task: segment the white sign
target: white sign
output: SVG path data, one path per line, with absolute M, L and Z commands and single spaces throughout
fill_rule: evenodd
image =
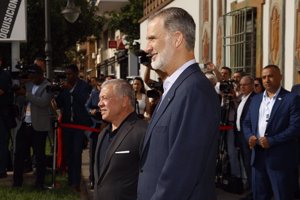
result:
M 0 41 L 25 41 L 26 39 L 26 5 L 25 0 L 0 0 Z

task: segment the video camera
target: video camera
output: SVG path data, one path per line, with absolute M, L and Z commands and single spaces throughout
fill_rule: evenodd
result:
M 25 64 L 25 62 L 23 61 L 18 61 L 16 65 L 15 64 L 15 68 L 19 70 L 20 71 L 15 71 L 11 72 L 11 75 L 12 79 L 17 80 L 24 79 L 28 79 L 28 75 L 27 71 L 30 66 L 30 65 Z
M 220 84 L 220 91 L 225 94 L 230 94 L 234 88 L 234 80 L 224 80 L 226 81 L 221 81 Z
M 138 56 L 138 61 L 139 63 L 144 65 L 147 66 L 151 64 L 151 58 L 152 56 L 144 51 L 142 50 L 138 50 L 136 53 L 137 58 Z
M 46 87 L 46 91 L 49 92 L 58 93 L 63 89 L 64 89 L 63 85 L 62 80 L 65 80 L 66 79 L 66 75 L 63 73 L 58 73 L 60 74 L 56 74 L 52 82 L 51 81 L 51 85 L 49 85 Z
M 157 99 L 155 98 L 160 98 L 161 94 L 163 91 L 163 87 L 162 83 L 158 82 L 153 82 L 148 86 L 152 89 L 150 91 L 149 89 L 146 93 L 146 94 L 148 98 L 152 98 Z

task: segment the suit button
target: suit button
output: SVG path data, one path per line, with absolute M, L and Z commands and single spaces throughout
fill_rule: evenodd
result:
M 143 169 L 142 170 L 141 168 L 140 173 L 143 173 Z

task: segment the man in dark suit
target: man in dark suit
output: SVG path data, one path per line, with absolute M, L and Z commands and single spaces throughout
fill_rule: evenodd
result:
M 67 81 L 60 92 L 56 98 L 57 107 L 61 109 L 62 117 L 62 123 L 70 123 L 76 125 L 80 125 L 91 126 L 92 122 L 88 113 L 86 109 L 85 104 L 89 96 L 90 91 L 88 83 L 78 77 L 79 73 L 77 66 L 75 64 L 71 64 L 65 68 L 65 72 Z M 85 136 L 83 130 L 71 128 L 63 128 L 63 137 L 64 155 L 67 163 L 68 171 L 68 183 L 71 187 L 77 191 L 80 191 L 81 171 L 82 160 L 81 156 L 84 145 L 84 140 Z
M 295 183 L 296 181 L 296 188 L 295 197 L 296 199 L 300 199 L 300 195 L 299 180 L 299 175 L 300 159 L 300 138 L 298 138 L 297 153 L 299 154 L 297 155 L 298 161 L 298 168 L 296 170 Z M 296 84 L 292 86 L 291 92 L 292 92 L 299 95 L 300 97 L 300 84 Z
M 291 92 L 293 92 L 299 95 L 300 95 L 300 84 L 297 84 L 293 85 L 293 86 L 291 90 Z
M 138 200 L 177 200 L 189 199 L 194 200 L 205 199 L 216 200 L 215 186 L 214 182 L 215 178 L 215 173 L 217 146 L 219 134 L 218 130 L 220 121 L 220 107 L 217 95 L 209 81 L 201 71 L 198 63 L 196 63 L 194 55 L 195 35 L 195 24 L 192 16 L 182 9 L 172 7 L 161 11 L 153 16 L 149 18 L 147 34 L 148 43 L 146 51 L 152 56 L 151 65 L 154 69 L 158 69 L 165 72 L 167 76 L 164 82 L 164 92 L 161 100 L 159 104 L 156 108 L 147 130 L 141 154 L 142 156 L 138 187 Z
M 269 65 L 263 68 L 262 75 L 263 84 L 265 88 L 265 93 L 253 97 L 246 117 L 243 126 L 243 130 L 246 138 L 252 151 L 251 163 L 252 167 L 252 187 L 254 200 L 271 200 L 273 194 L 276 200 L 288 200 L 293 199 L 295 184 L 294 178 L 297 165 L 296 150 L 297 145 L 296 140 L 300 133 L 300 101 L 299 96 L 288 91 L 281 87 L 281 82 L 282 76 L 277 65 Z
M 251 151 L 246 140 L 244 136 L 242 125 L 249 108 L 250 103 L 252 98 L 255 94 L 254 89 L 254 81 L 253 77 L 252 77 L 248 75 L 242 77 L 239 83 L 239 87 L 241 95 L 241 101 L 238 106 L 236 113 L 236 133 L 238 144 L 242 157 L 243 164 L 246 172 L 247 178 L 250 187 L 251 189 L 251 167 L 250 165 Z M 252 198 L 252 193 L 249 193 L 244 197 L 239 200 L 251 200 Z
M 106 81 L 102 85 L 99 97 L 99 105 L 102 115 L 102 119 L 110 123 L 100 134 L 98 139 L 95 156 L 95 161 L 94 172 L 95 176 L 94 197 L 95 200 L 134 200 L 137 196 L 137 185 L 139 170 L 139 164 L 140 158 L 139 151 L 146 131 L 147 123 L 138 117 L 134 109 L 135 107 L 135 95 L 133 89 L 129 83 L 124 80 L 116 79 Z

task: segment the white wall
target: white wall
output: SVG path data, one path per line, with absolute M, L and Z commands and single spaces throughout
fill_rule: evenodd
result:
M 285 26 L 284 37 L 283 42 L 284 40 L 284 55 L 283 53 L 284 59 L 283 82 L 285 88 L 290 90 L 292 86 L 295 81 L 294 71 L 295 71 L 293 67 L 294 65 L 293 61 L 294 57 L 294 48 L 295 38 L 294 34 L 295 24 L 295 5 L 294 1 L 285 1 L 285 17 L 282 19 L 286 20 L 283 25 Z M 196 32 L 196 41 L 195 52 L 196 60 L 199 61 L 199 56 L 200 40 L 199 36 L 200 4 L 201 0 L 175 0 L 166 7 L 174 6 L 181 7 L 188 11 L 193 17 L 195 21 L 197 29 Z M 269 43 L 269 17 L 270 1 L 266 1 L 263 7 L 263 11 L 262 15 L 263 19 L 262 32 L 262 51 L 263 55 L 262 60 L 262 67 L 268 65 Z M 212 50 L 212 59 L 214 63 L 216 60 L 216 48 L 217 26 L 217 1 L 212 1 L 213 5 L 213 17 L 212 21 L 213 25 L 212 32 L 213 45 Z M 146 48 L 146 42 L 147 20 L 140 24 L 141 30 L 141 48 Z M 234 2 L 241 2 L 245 0 L 225 0 L 226 13 L 231 11 L 231 4 Z M 142 65 L 140 72 L 141 76 L 143 76 L 144 68 Z M 156 74 L 153 72 L 152 78 L 157 78 Z
M 293 1 L 285 1 L 286 7 L 285 13 L 286 15 L 284 19 L 286 19 L 285 26 L 285 34 L 284 32 L 285 40 L 284 38 L 285 43 L 284 52 L 285 52 L 284 71 L 284 87 L 289 90 L 290 90 L 295 81 L 294 78 L 295 78 L 294 73 L 295 72 L 294 67 L 294 47 L 295 35 L 294 37 L 295 29 L 295 2 Z
M 268 0 L 264 5 L 263 7 L 263 11 L 262 16 L 263 16 L 262 33 L 262 38 L 263 52 L 262 50 L 263 56 L 262 67 L 268 65 L 269 63 L 268 64 L 269 44 L 269 14 L 270 4 Z
M 169 7 L 180 7 L 184 9 L 192 15 L 194 20 L 196 24 L 196 38 L 195 53 L 196 61 L 199 62 L 199 49 L 200 45 L 199 38 L 199 27 L 200 11 L 199 13 L 200 5 L 200 0 L 174 0 L 174 1 L 167 5 L 166 8 Z M 140 24 L 140 35 L 141 49 L 145 49 L 147 43 L 146 39 L 147 27 L 147 20 L 146 20 Z M 143 77 L 145 68 L 143 67 L 145 66 L 141 66 L 140 72 L 140 76 Z M 157 74 L 153 73 L 151 75 L 152 80 L 153 79 L 157 79 Z

